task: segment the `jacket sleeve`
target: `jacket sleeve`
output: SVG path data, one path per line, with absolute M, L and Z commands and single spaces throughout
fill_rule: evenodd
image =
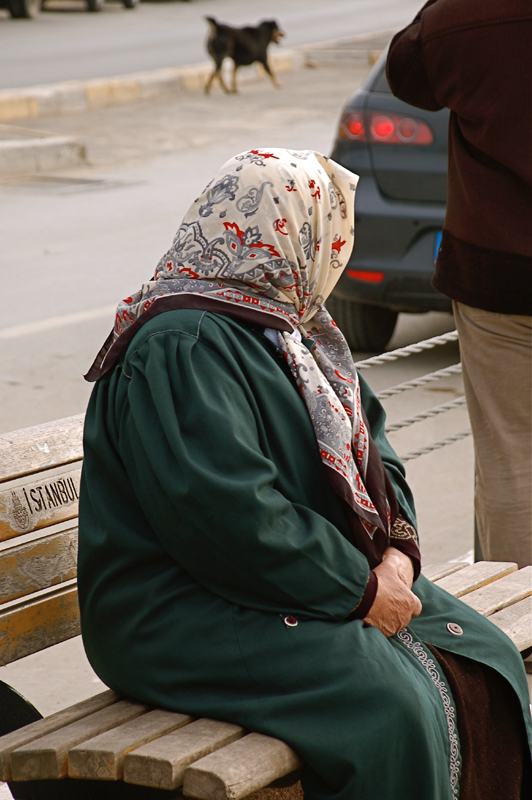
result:
M 200 340 L 174 332 L 152 336 L 126 364 L 130 373 L 128 410 L 121 419 L 120 438 L 129 442 L 126 457 L 128 474 L 146 516 L 165 550 L 202 586 L 232 603 L 257 610 L 297 614 L 302 618 L 345 619 L 363 598 L 371 577 L 366 557 L 350 544 L 336 527 L 309 507 L 292 503 L 276 489 L 276 465 L 266 456 L 260 443 L 260 420 L 254 412 L 248 384 L 235 364 L 226 364 L 223 355 Z
M 444 107 L 437 98 L 427 70 L 424 58 L 422 33 L 423 19 L 423 11 L 440 0 L 428 0 L 411 24 L 395 35 L 391 42 L 388 53 L 386 68 L 387 76 L 390 87 L 394 95 L 405 102 L 417 107 L 431 111 L 439 110 Z
M 385 431 L 386 414 L 382 405 L 363 377 L 359 374 L 362 404 L 367 417 L 372 438 L 378 449 L 389 479 L 395 492 L 399 508 L 399 513 L 392 525 L 390 536 L 390 544 L 411 557 L 414 565 L 414 580 L 419 576 L 421 567 L 421 557 L 419 549 L 419 542 L 416 527 L 416 516 L 413 496 L 406 480 L 404 466 L 387 439 Z

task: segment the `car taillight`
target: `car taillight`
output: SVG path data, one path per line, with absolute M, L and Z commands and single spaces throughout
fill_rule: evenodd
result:
M 342 116 L 339 127 L 339 138 L 355 141 L 388 144 L 423 145 L 431 145 L 434 141 L 434 135 L 428 124 L 421 120 L 412 117 L 376 111 L 366 112 L 365 116 L 361 113 L 347 110 Z
M 340 128 L 339 132 L 341 138 L 345 138 L 353 140 L 366 141 L 365 128 L 363 117 L 361 113 L 349 113 L 343 117 L 340 123 Z
M 371 271 L 361 270 L 348 269 L 347 273 L 350 277 L 355 279 L 373 283 L 379 283 L 383 281 L 385 276 L 383 272 L 375 272 Z

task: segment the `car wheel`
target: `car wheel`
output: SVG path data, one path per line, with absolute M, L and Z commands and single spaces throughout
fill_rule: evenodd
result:
M 87 10 L 91 12 L 98 12 L 102 10 L 106 0 L 87 0 Z
M 131 9 L 136 7 L 140 2 L 140 0 L 123 0 L 123 6 L 128 9 Z
M 9 0 L 8 8 L 11 16 L 14 18 L 34 18 L 39 14 L 41 7 L 41 0 Z
M 338 326 L 342 331 L 351 349 L 355 351 L 374 352 L 382 352 L 391 339 L 399 313 L 386 308 L 365 304 L 331 295 L 327 301 L 326 306 Z

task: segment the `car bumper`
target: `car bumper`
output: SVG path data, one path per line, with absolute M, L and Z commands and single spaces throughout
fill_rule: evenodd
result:
M 384 306 L 399 311 L 451 311 L 451 300 L 438 292 L 431 285 L 433 275 L 437 237 L 443 226 L 445 214 L 445 204 L 413 203 L 397 202 L 386 199 L 379 191 L 372 177 L 362 175 L 357 190 L 355 205 L 355 246 L 349 262 L 334 291 L 335 295 L 359 302 Z M 351 271 L 382 274 L 381 281 L 362 280 L 350 275 Z

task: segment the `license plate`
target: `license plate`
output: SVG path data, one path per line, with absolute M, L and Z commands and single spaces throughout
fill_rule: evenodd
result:
M 436 235 L 435 239 L 434 254 L 434 261 L 436 261 L 441 243 L 442 239 L 442 231 L 439 231 Z

